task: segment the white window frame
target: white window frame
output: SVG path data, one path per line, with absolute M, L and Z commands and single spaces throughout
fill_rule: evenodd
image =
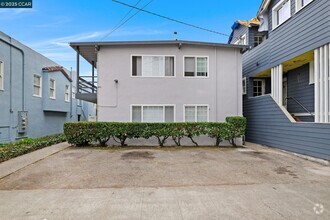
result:
M 206 123 L 207 122 L 211 121 L 209 119 L 210 113 L 210 109 L 208 104 L 184 104 L 183 107 L 183 122 L 186 122 L 185 115 L 186 117 L 185 108 L 188 107 L 195 107 L 195 122 L 197 122 L 197 107 L 207 107 L 207 119 Z
M 131 54 L 131 58 L 130 61 L 131 65 L 130 72 L 130 76 L 134 78 L 175 78 L 176 76 L 176 56 L 174 55 L 149 55 L 135 54 Z M 172 76 L 142 76 L 144 75 L 138 76 L 133 76 L 133 57 L 136 57 L 134 56 L 141 57 L 141 74 L 143 74 L 143 69 L 144 71 L 143 64 L 143 57 L 163 57 L 165 61 L 165 58 L 166 57 L 173 57 L 174 59 L 174 75 Z M 166 65 L 165 67 L 166 63 L 167 62 L 164 62 L 164 71 L 166 67 Z
M 56 80 L 51 78 L 49 81 L 50 82 L 49 87 L 50 95 L 50 99 L 56 99 Z M 52 80 L 54 82 L 54 86 L 55 87 L 51 88 L 51 84 Z M 54 95 L 52 98 L 51 93 L 52 89 L 54 91 Z
M 65 102 L 70 102 L 70 86 L 69 85 L 65 85 L 65 98 L 64 96 Z
M 257 97 L 265 95 L 265 79 L 253 79 L 253 85 L 252 86 L 253 90 L 252 97 Z M 262 94 L 258 96 L 254 96 L 254 81 L 261 81 L 262 83 Z
M 40 97 L 38 98 L 42 97 L 42 76 L 35 74 L 33 76 L 33 96 L 36 97 Z M 40 84 L 38 85 L 34 84 L 34 80 L 36 76 L 37 78 L 38 76 Z M 34 88 L 37 87 L 39 88 L 39 94 L 34 94 Z
M 282 0 L 276 4 L 272 9 L 272 29 L 274 30 L 278 27 L 285 23 L 286 21 L 290 19 L 292 15 L 291 8 L 291 0 Z M 283 23 L 277 24 L 278 17 L 277 13 L 282 7 L 286 2 L 288 4 L 290 9 L 289 8 L 290 17 L 289 15 L 288 19 L 287 19 L 282 22 Z
M 238 40 L 237 40 L 233 43 L 236 45 L 247 45 L 247 34 L 243 34 L 245 35 L 241 35 Z
M 76 97 L 76 88 L 74 87 L 72 87 L 72 99 L 75 99 Z
M 247 81 L 246 77 L 243 77 L 242 80 L 242 94 L 245 95 L 247 94 L 247 83 L 246 79 Z
M 143 120 L 143 107 L 154 107 L 152 106 L 159 107 L 163 107 L 163 122 L 165 122 L 165 107 L 173 107 L 174 114 L 174 118 L 173 122 L 176 122 L 176 105 L 174 104 L 131 104 L 130 107 L 130 122 L 133 122 L 133 107 L 141 107 L 141 122 L 145 122 Z
M 295 0 L 295 13 L 299 12 L 301 10 L 311 3 L 312 2 L 315 0 L 312 0 L 308 3 L 306 5 L 302 6 L 302 1 L 304 0 Z
M 315 83 L 315 76 L 314 65 L 314 61 L 310 61 L 309 64 L 309 83 L 310 85 Z
M 193 79 L 197 78 L 198 79 L 209 78 L 210 73 L 209 62 L 210 62 L 209 60 L 209 56 L 197 55 L 186 55 L 184 56 L 183 57 L 183 77 L 185 78 L 189 78 Z M 207 58 L 207 76 L 197 76 L 197 58 Z M 186 57 L 191 58 L 195 58 L 195 71 L 194 76 L 185 76 L 185 58 L 188 58 Z
M 0 60 L 0 91 L 4 91 L 4 62 Z

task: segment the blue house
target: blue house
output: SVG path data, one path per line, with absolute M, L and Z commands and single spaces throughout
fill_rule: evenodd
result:
M 92 103 L 85 102 L 75 99 L 77 77 L 75 72 L 69 71 L 47 58 L 17 41 L 4 33 L 0 32 L 0 143 L 11 142 L 26 137 L 37 137 L 61 133 L 63 129 L 63 124 L 69 121 L 88 120 L 88 117 L 95 115 L 96 110 Z
M 330 0 L 263 0 L 255 18 L 248 21 L 237 20 L 232 27 L 233 30 L 228 42 L 232 44 L 244 44 L 250 46 L 243 55 L 243 111 L 247 119 L 247 129 L 246 140 L 253 142 L 303 154 L 330 160 L 330 87 L 329 83 L 330 73 L 329 59 L 330 49 Z

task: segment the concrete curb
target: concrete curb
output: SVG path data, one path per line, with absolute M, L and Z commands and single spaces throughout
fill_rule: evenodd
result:
M 71 146 L 69 144 L 65 142 L 48 147 L 20 156 L 4 162 L 0 163 L 0 179 L 1 179 L 19 170 L 24 168 L 29 165 L 39 161 L 47 157 L 57 153 Z
M 253 145 L 258 146 L 264 148 L 268 148 L 274 150 L 275 150 L 291 155 L 307 160 L 313 162 L 326 166 L 330 166 L 330 161 L 314 157 L 301 154 L 288 151 L 284 150 L 274 147 L 270 147 L 265 145 L 261 145 L 249 142 L 246 143 L 255 144 Z M 250 149 L 251 149 L 251 146 L 247 145 L 243 145 L 243 147 Z

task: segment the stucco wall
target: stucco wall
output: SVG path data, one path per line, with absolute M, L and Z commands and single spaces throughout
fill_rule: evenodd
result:
M 224 121 L 226 116 L 241 115 L 242 111 L 241 78 L 242 80 L 241 55 L 239 49 L 214 47 L 183 45 L 180 50 L 176 45 L 171 46 L 168 45 L 164 46 L 133 46 L 101 47 L 98 53 L 98 121 L 121 121 L 126 122 L 130 121 L 130 110 L 131 104 L 175 104 L 175 120 L 179 122 L 183 120 L 184 104 L 209 104 L 209 117 L 210 121 Z M 175 55 L 175 77 L 167 78 L 161 78 L 131 77 L 131 55 Z M 187 78 L 183 77 L 184 71 L 183 69 L 184 57 L 184 56 L 209 56 L 209 78 Z M 113 81 L 118 79 L 118 85 Z

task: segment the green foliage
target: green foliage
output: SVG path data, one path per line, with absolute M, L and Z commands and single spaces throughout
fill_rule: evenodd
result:
M 226 120 L 228 128 L 228 136 L 226 139 L 234 146 L 236 146 L 236 138 L 243 137 L 246 131 L 246 118 L 244 117 L 234 116 L 232 117 L 227 117 Z
M 48 146 L 66 141 L 65 135 L 61 134 L 57 134 L 59 135 L 55 135 L 38 138 L 34 139 L 30 138 L 26 138 L 22 139 L 15 143 L 7 144 L 2 144 L 0 147 L 0 162 L 28 153 Z
M 67 138 L 67 140 L 70 144 L 81 145 L 85 145 L 94 142 L 98 142 L 100 145 L 105 146 L 107 141 L 112 138 L 122 146 L 126 146 L 126 140 L 130 139 L 139 138 L 149 139 L 149 138 L 153 137 L 157 138 L 159 146 L 163 147 L 168 139 L 171 138 L 175 142 L 177 146 L 181 146 L 181 139 L 185 137 L 189 138 L 198 147 L 198 143 L 193 139 L 199 136 L 206 135 L 216 139 L 215 145 L 218 147 L 223 140 L 227 140 L 234 145 L 236 146 L 235 139 L 244 135 L 245 131 L 245 127 L 246 120 L 242 117 L 228 117 L 225 122 L 215 122 L 209 123 L 205 122 L 191 123 L 137 123 L 115 122 L 73 122 L 65 123 L 64 128 L 64 132 Z

